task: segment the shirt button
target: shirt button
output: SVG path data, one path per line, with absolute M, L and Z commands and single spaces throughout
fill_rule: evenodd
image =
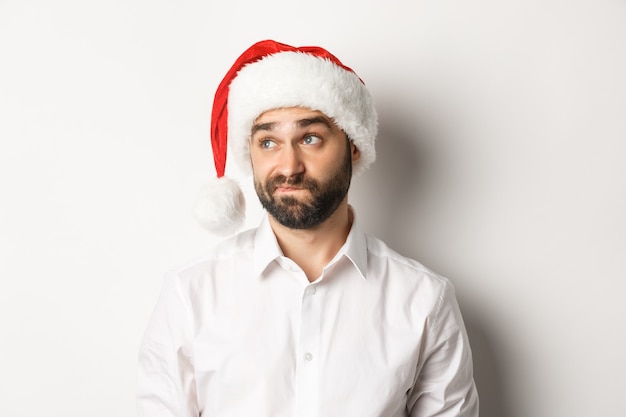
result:
M 304 357 L 305 361 L 311 361 L 313 359 L 313 355 L 309 352 L 305 353 Z
M 314 295 L 316 292 L 316 286 L 311 286 L 307 288 L 307 293 L 310 295 Z

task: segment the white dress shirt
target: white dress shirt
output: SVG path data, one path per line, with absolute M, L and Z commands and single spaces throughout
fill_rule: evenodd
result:
M 471 351 L 451 282 L 421 265 L 394 252 L 378 239 L 363 234 L 355 221 L 345 244 L 316 280 L 310 283 L 302 270 L 282 253 L 266 217 L 259 228 L 245 232 L 222 243 L 210 255 L 169 273 L 140 347 L 138 381 L 138 409 L 140 417 L 425 417 L 478 416 L 478 397 L 473 378 Z

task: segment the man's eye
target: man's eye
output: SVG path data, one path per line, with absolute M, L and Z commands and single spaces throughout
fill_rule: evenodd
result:
M 269 149 L 275 147 L 276 145 L 276 143 L 274 141 L 270 140 L 262 140 L 261 143 L 261 147 L 265 149 Z
M 307 145 L 311 145 L 319 143 L 321 140 L 318 136 L 312 135 L 308 135 L 304 137 L 303 142 L 303 143 Z

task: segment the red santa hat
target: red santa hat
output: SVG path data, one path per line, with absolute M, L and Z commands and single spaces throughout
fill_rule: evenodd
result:
M 357 175 L 365 170 L 375 159 L 375 140 L 377 132 L 377 115 L 371 96 L 362 81 L 351 68 L 346 66 L 327 50 L 317 46 L 295 47 L 270 40 L 255 43 L 241 55 L 230 69 L 218 87 L 214 98 L 211 122 L 211 140 L 217 177 L 204 187 L 194 211 L 198 221 L 210 231 L 219 234 L 232 234 L 240 228 L 245 217 L 245 201 L 241 190 L 235 181 L 225 176 L 227 148 L 231 158 L 243 172 L 250 173 L 249 139 L 254 121 L 264 112 L 273 109 L 291 107 L 304 107 L 319 111 L 333 119 L 360 151 L 360 158 L 353 167 L 353 172 Z

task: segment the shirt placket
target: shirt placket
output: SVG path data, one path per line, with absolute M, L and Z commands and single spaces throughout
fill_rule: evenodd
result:
M 309 284 L 304 289 L 302 299 L 299 335 L 296 356 L 296 386 L 295 417 L 313 417 L 319 415 L 319 378 L 320 354 L 319 350 L 320 342 L 320 312 L 321 305 L 318 284 Z

